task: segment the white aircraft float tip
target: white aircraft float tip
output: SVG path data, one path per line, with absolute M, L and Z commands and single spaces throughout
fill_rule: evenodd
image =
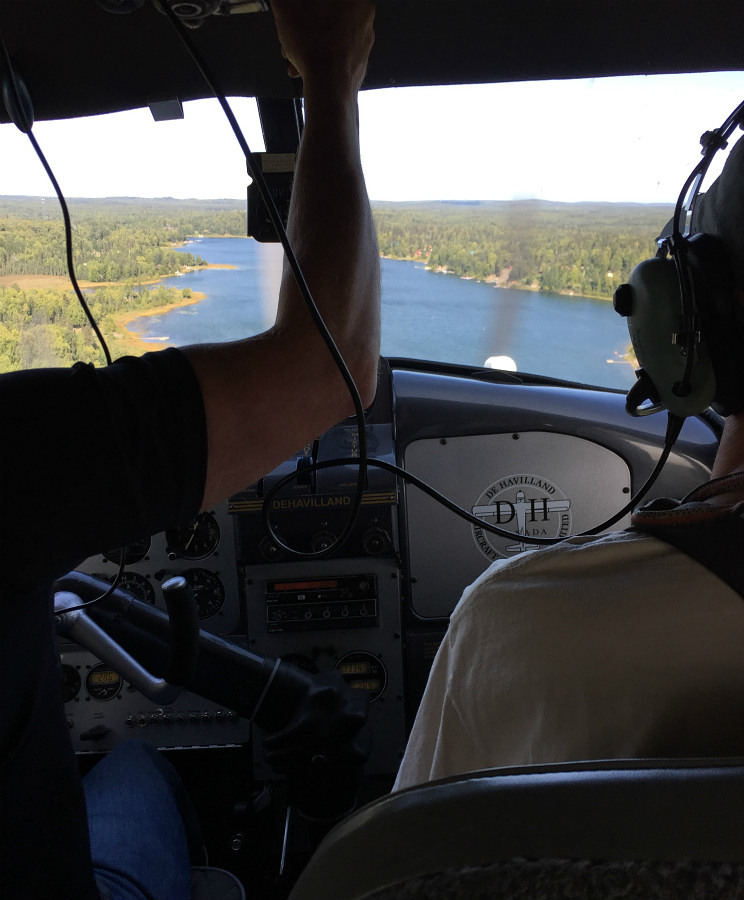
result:
M 486 359 L 484 366 L 490 368 L 515 372 L 517 371 L 517 366 L 514 360 L 509 356 L 502 355 L 498 356 L 492 356 Z

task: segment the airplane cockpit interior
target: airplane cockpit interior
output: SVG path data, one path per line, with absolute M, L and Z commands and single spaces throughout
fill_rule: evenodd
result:
M 434 659 L 461 593 L 496 560 L 532 553 L 567 537 L 627 528 L 632 508 L 654 497 L 682 497 L 710 476 L 724 421 L 706 395 L 670 418 L 633 356 L 621 283 L 648 257 L 699 154 L 698 135 L 725 124 L 731 144 L 744 126 L 744 10 L 739 0 L 684 4 L 668 0 L 502 0 L 376 0 L 374 44 L 359 101 L 363 157 L 383 260 L 383 343 L 375 402 L 317 437 L 277 468 L 181 528 L 150 535 L 122 548 L 103 547 L 57 584 L 55 614 L 67 723 L 81 772 L 133 737 L 151 744 L 176 767 L 198 811 L 211 867 L 229 872 L 235 881 L 194 896 L 344 900 L 367 897 L 518 897 L 516 885 L 451 880 L 442 888 L 426 876 L 518 859 L 713 860 L 739 872 L 738 889 L 710 897 L 744 897 L 744 815 L 744 760 L 646 761 L 497 770 L 480 779 L 438 781 L 436 797 L 421 788 L 390 794 Z M 252 103 L 259 143 L 249 150 L 230 210 L 245 217 L 241 243 L 278 259 L 303 121 L 301 81 L 287 77 L 268 0 L 0 0 L 3 75 L 0 145 L 63 123 L 147 109 L 162 128 L 208 98 Z M 484 156 L 507 184 L 519 156 L 566 172 L 596 136 L 609 156 L 590 159 L 617 213 L 579 192 L 555 203 L 548 174 L 542 195 L 516 185 L 510 195 L 449 199 L 447 170 L 467 170 Z M 611 156 L 611 148 L 640 112 L 683 162 L 640 151 L 647 179 L 672 184 L 664 200 L 623 197 L 631 157 Z M 600 87 L 636 78 L 633 108 L 611 92 L 601 103 L 615 106 L 603 120 L 587 121 L 552 92 L 558 84 Z M 490 89 L 471 110 L 478 147 L 452 106 L 428 104 L 426 90 Z M 419 146 L 410 170 L 395 172 L 413 139 L 406 120 L 442 120 L 443 146 Z M 492 214 L 499 238 L 487 277 L 473 265 L 483 256 L 465 221 L 485 223 Z M 436 153 L 441 160 L 423 191 L 401 203 L 385 183 L 413 177 Z M 581 214 L 597 234 L 582 259 L 548 266 L 581 230 Z M 0 205 L 14 216 L 12 202 L 40 208 L 5 170 Z M 0 259 L 0 288 L 10 288 L 23 273 L 12 269 L 12 249 Z M 546 222 L 552 230 L 539 252 L 524 245 Z M 61 218 L 52 186 L 46 189 L 43 217 Z M 220 168 L 221 149 L 191 161 L 192 167 Z M 663 106 L 673 101 L 684 111 L 670 132 Z M 653 311 L 629 316 L 631 329 L 650 327 Z M 566 146 L 551 131 L 556 117 L 568 123 Z M 660 886 L 632 897 L 683 897 Z M 156 325 L 149 350 L 174 333 Z M 185 247 L 212 262 L 205 241 Z M 517 350 L 494 338 L 519 331 Z M 373 173 L 373 136 L 384 160 Z M 190 616 L 179 613 L 182 596 L 191 597 Z M 0 363 L 7 329 L 0 318 Z M 682 95 L 663 96 L 655 80 Z M 426 215 L 440 223 L 434 239 Z

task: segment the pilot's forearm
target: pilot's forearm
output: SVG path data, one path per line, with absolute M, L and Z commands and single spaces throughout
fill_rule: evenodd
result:
M 359 156 L 356 95 L 328 92 L 308 84 L 305 92 L 307 121 L 299 156 L 289 222 L 289 237 L 317 306 L 356 382 L 365 405 L 373 400 L 379 349 L 379 321 L 380 275 L 379 252 Z M 293 275 L 285 263 L 276 328 L 302 345 L 304 355 L 317 355 L 318 377 L 324 379 L 328 391 L 334 384 L 340 405 L 335 420 L 352 411 L 351 401 L 311 322 Z
M 282 48 L 289 62 L 289 74 L 303 78 L 306 123 L 297 166 L 289 223 L 289 236 L 315 300 L 360 389 L 365 404 L 371 401 L 374 392 L 379 342 L 379 253 L 360 160 L 357 100 L 373 41 L 374 4 L 369 0 L 316 0 L 298 6 L 290 0 L 278 0 L 273 7 Z M 319 339 L 312 328 L 294 278 L 286 265 L 276 326 L 306 344 L 305 353 L 315 352 L 327 398 L 337 397 L 342 404 L 336 419 L 353 409 L 338 374 L 327 367 L 331 357 L 319 350 Z
M 276 0 L 273 6 L 291 72 L 304 76 L 307 121 L 298 160 L 289 221 L 289 236 L 313 297 L 367 404 L 374 394 L 379 343 L 379 254 L 360 161 L 356 99 L 372 41 L 373 5 L 367 0 L 321 0 L 299 4 L 292 0 Z M 276 324 L 264 334 L 224 345 L 209 345 L 184 349 L 199 379 L 206 413 L 208 447 L 207 474 L 203 504 L 206 508 L 259 478 L 354 409 L 346 386 L 309 313 L 293 276 L 285 267 Z

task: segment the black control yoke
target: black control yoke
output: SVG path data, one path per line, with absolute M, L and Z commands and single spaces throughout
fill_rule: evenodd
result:
M 170 625 L 170 644 L 168 661 L 162 678 L 154 676 L 120 645 L 88 615 L 88 610 L 81 607 L 90 591 L 100 589 L 94 579 L 85 579 L 85 585 L 75 572 L 75 592 L 67 581 L 74 576 L 68 576 L 64 581 L 67 589 L 56 589 L 54 599 L 55 620 L 57 632 L 84 647 L 104 661 L 148 699 L 158 704 L 169 705 L 175 701 L 185 686 L 194 677 L 199 653 L 199 623 L 197 606 L 190 587 L 183 576 L 172 577 L 162 584 Z
M 259 656 L 234 643 L 199 629 L 195 603 L 184 578 L 176 577 L 163 584 L 169 615 L 98 579 L 79 572 L 70 572 L 55 583 L 55 614 L 58 632 L 94 653 L 149 699 L 161 705 L 170 705 L 184 688 L 250 719 L 266 733 L 266 759 L 276 771 L 286 774 L 298 809 L 315 818 L 338 818 L 353 807 L 359 780 L 370 749 L 370 737 L 366 725 L 368 701 L 367 692 L 351 689 L 336 670 L 312 674 L 282 660 Z

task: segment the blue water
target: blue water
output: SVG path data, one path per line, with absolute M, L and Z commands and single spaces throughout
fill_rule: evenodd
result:
M 523 371 L 626 390 L 635 381 L 631 366 L 619 360 L 629 344 L 627 327 L 607 301 L 501 288 L 428 271 L 418 263 L 383 259 L 382 264 L 383 302 L 382 354 L 481 365 L 489 356 L 509 355 Z M 197 342 L 230 340 L 262 331 L 273 322 L 281 270 L 281 247 L 238 238 L 198 238 L 180 249 L 200 255 L 210 263 L 227 264 L 236 268 L 197 270 L 167 282 L 168 286 L 187 287 L 208 295 L 202 302 L 160 315 L 136 319 L 128 326 L 148 341 L 179 346 Z

